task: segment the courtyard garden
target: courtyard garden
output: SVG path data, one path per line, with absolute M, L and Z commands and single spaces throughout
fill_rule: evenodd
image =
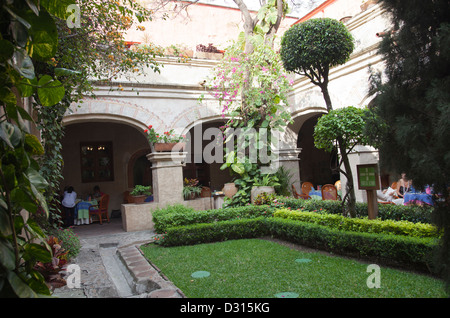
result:
M 154 212 L 155 229 L 160 234 L 154 243 L 141 247 L 148 260 L 157 267 L 188 297 L 241 298 L 278 297 L 323 298 L 377 298 L 446 297 L 442 281 L 433 275 L 433 253 L 441 233 L 430 223 L 431 209 L 417 206 L 380 206 L 380 216 L 378 220 L 367 220 L 367 204 L 357 203 L 357 218 L 347 218 L 340 215 L 340 202 L 296 199 L 289 197 L 278 197 L 268 205 L 251 205 L 198 212 L 180 205 L 174 205 Z M 379 285 L 373 288 L 369 266 L 379 266 Z

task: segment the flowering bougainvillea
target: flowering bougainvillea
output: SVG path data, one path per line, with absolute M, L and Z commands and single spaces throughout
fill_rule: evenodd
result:
M 262 43 L 255 45 L 253 52 L 249 55 L 243 52 L 240 45 L 237 43 L 226 50 L 224 58 L 214 71 L 214 75 L 207 84 L 211 93 L 221 104 L 223 118 L 226 114 L 231 118 L 227 125 L 231 126 L 277 128 L 286 125 L 290 118 L 289 114 L 286 110 L 287 106 L 287 96 L 292 84 L 287 77 L 278 54 L 269 46 Z

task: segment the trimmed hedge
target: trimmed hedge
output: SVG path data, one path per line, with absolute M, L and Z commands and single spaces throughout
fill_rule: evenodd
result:
M 432 238 L 422 238 L 380 234 L 351 232 L 333 229 L 324 226 L 297 221 L 277 218 L 273 218 L 266 222 L 269 232 L 276 237 L 298 244 L 339 254 L 348 255 L 366 258 L 376 258 L 384 263 L 393 264 L 398 264 L 409 267 L 425 270 L 429 268 L 430 262 L 437 240 Z
M 401 220 L 416 223 L 432 223 L 432 214 L 433 208 L 428 206 L 418 206 L 412 205 L 408 206 L 389 204 L 378 204 L 379 210 L 378 217 L 382 220 Z M 283 207 L 294 209 L 304 209 L 308 211 L 315 211 L 320 212 L 320 210 L 325 210 L 329 213 L 342 215 L 342 201 L 324 200 L 312 200 L 296 199 L 292 197 L 277 197 L 277 202 L 283 205 Z M 356 202 L 356 217 L 367 217 L 368 215 L 367 203 Z
M 437 243 L 437 239 L 427 238 L 409 237 L 405 236 L 355 232 L 332 229 L 325 226 L 287 219 L 258 217 L 251 219 L 233 220 L 210 223 L 203 223 L 169 228 L 162 238 L 158 243 L 165 247 L 216 242 L 234 239 L 255 238 L 270 235 L 294 243 L 342 255 L 365 258 L 375 258 L 379 261 L 388 264 L 401 265 L 405 267 L 423 270 L 429 269 L 433 251 Z
M 312 212 L 290 211 L 286 209 L 282 209 L 276 212 L 275 207 L 247 205 L 249 206 L 203 211 L 197 211 L 180 205 L 154 211 L 153 216 L 156 233 L 163 233 L 157 242 L 163 246 L 169 246 L 188 245 L 221 241 L 235 239 L 263 237 L 269 235 L 295 243 L 343 255 L 366 258 L 376 258 L 378 262 L 400 265 L 422 270 L 427 269 L 433 249 L 437 245 L 438 239 L 433 237 L 418 237 L 422 236 L 434 236 L 431 224 L 414 224 L 410 222 L 401 222 L 347 218 L 336 214 L 327 214 L 324 208 L 328 209 L 337 203 L 332 201 L 301 200 L 305 202 L 315 201 L 326 202 L 321 205 L 322 211 Z
M 153 212 L 153 221 L 155 225 L 155 231 L 158 233 L 163 233 L 167 231 L 167 229 L 176 226 L 180 226 L 201 223 L 209 223 L 237 219 L 249 219 L 264 216 L 273 216 L 274 209 L 268 206 L 263 205 L 259 206 L 252 205 L 240 207 L 231 208 L 196 211 L 181 205 L 175 205 L 164 209 L 158 209 Z
M 278 209 L 274 214 L 274 217 L 295 220 L 322 225 L 339 230 L 358 232 L 372 233 L 387 234 L 402 235 L 414 237 L 439 237 L 439 232 L 437 228 L 431 224 L 413 223 L 408 221 L 378 220 L 369 220 L 366 218 L 350 218 L 335 214 L 322 213 L 294 210 L 296 211 L 285 209 Z
M 257 218 L 236 220 L 232 220 L 210 223 L 201 223 L 184 226 L 180 226 L 168 228 L 163 237 L 159 242 L 162 246 L 171 246 L 190 245 L 204 243 L 215 242 L 236 239 L 251 238 L 255 238 L 267 235 L 268 234 L 266 225 L 262 221 L 265 217 L 259 217 Z

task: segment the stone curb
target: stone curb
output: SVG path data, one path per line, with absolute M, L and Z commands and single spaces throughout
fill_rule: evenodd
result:
M 117 249 L 117 256 L 124 266 L 123 271 L 124 275 L 134 294 L 139 298 L 186 298 L 182 291 L 166 278 L 156 266 L 152 264 L 144 257 L 139 245 L 135 245 L 131 246 L 123 247 Z

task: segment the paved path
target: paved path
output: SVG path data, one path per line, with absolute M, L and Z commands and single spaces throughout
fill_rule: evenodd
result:
M 75 226 L 74 231 L 79 237 L 82 246 L 79 255 L 70 262 L 80 267 L 80 288 L 66 286 L 55 290 L 53 296 L 61 298 L 137 298 L 180 298 L 184 297 L 183 293 L 160 273 L 158 269 L 150 264 L 141 254 L 139 246 L 152 241 L 155 235 L 154 231 L 125 232 L 122 228 L 121 218 L 111 219 L 110 223 Z

